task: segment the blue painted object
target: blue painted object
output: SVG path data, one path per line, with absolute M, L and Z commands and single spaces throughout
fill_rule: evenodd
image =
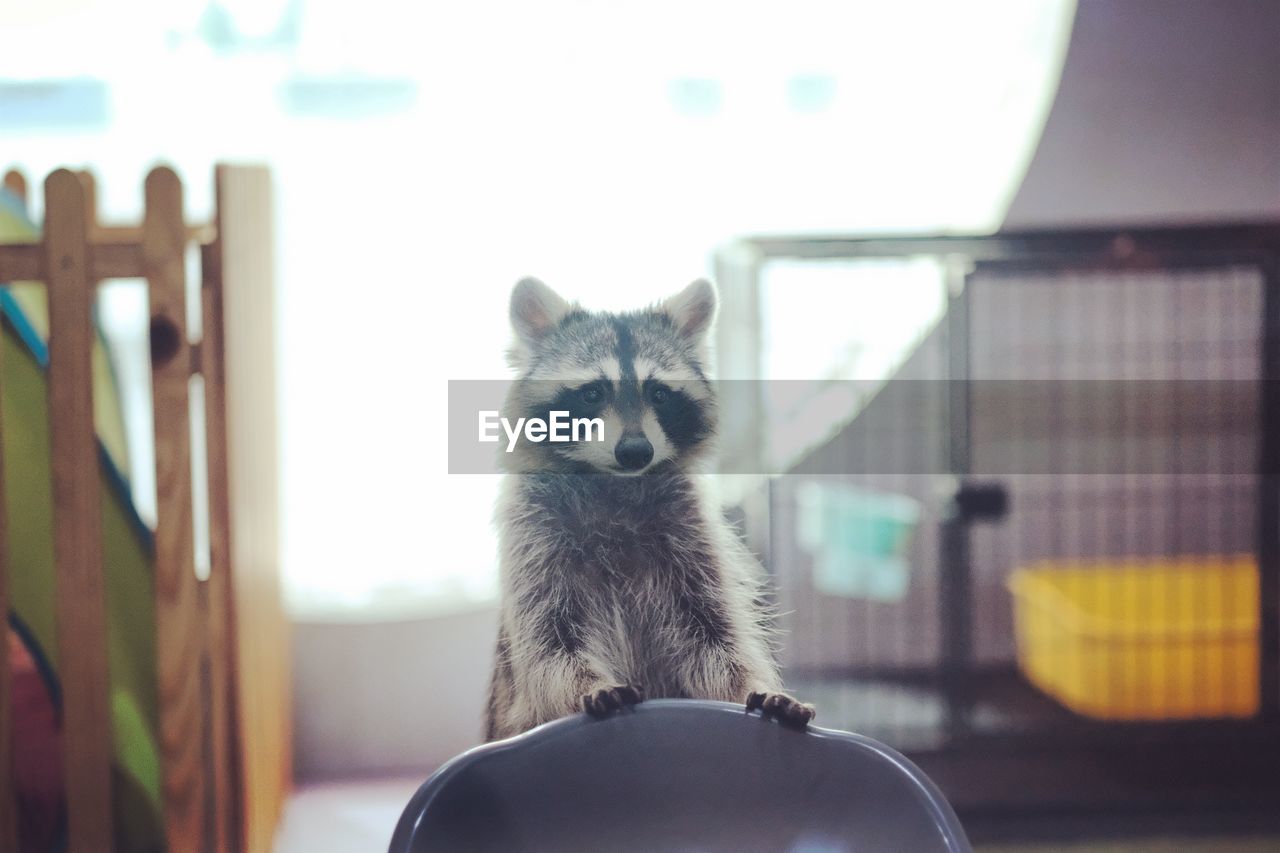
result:
M 95 130 L 108 128 L 111 117 L 110 90 L 106 81 L 89 78 L 39 79 L 37 80 L 0 80 L 0 130 L 15 131 L 59 129 Z
M 635 851 L 842 853 L 970 853 L 971 849 L 951 807 L 932 783 L 904 757 L 872 739 L 844 732 L 814 728 L 802 733 L 744 712 L 743 706 L 711 701 L 654 700 L 600 721 L 579 715 L 548 723 L 521 736 L 475 748 L 449 762 L 424 783 L 405 808 L 391 842 L 390 853 L 429 853 L 461 850 L 514 852 Z

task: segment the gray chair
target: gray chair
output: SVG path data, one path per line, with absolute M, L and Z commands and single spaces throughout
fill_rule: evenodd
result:
M 654 699 L 600 721 L 579 715 L 551 722 L 523 735 L 472 749 L 445 765 L 423 784 L 404 810 L 390 845 L 391 853 L 450 851 L 556 852 L 602 851 L 788 851 L 792 853 L 968 853 L 970 847 L 954 813 L 936 787 L 904 757 L 870 738 L 816 727 L 800 733 L 723 702 Z

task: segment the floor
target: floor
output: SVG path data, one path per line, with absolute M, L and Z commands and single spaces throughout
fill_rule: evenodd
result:
M 423 779 L 389 779 L 384 780 L 304 785 L 298 789 L 288 805 L 277 842 L 276 853 L 364 853 L 386 850 L 401 811 Z
M 365 853 L 386 849 L 400 811 L 420 783 L 420 779 L 391 779 L 356 782 L 303 785 L 289 803 L 275 853 Z M 1092 840 L 1038 844 L 978 845 L 976 853 L 1136 853 L 1277 853 L 1280 849 L 1280 838 L 1226 838 L 1204 837 L 1185 839 L 1153 837 L 1112 842 Z

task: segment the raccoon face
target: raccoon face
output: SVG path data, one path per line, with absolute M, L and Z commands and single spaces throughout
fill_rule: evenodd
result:
M 715 429 L 715 400 L 706 373 L 708 338 L 718 302 L 713 285 L 698 279 L 676 295 L 648 309 L 620 314 L 586 312 L 535 279 L 522 279 L 512 291 L 509 313 L 516 339 L 508 357 L 519 375 L 507 399 L 506 412 L 550 422 L 552 412 L 566 412 L 568 421 L 587 424 L 586 431 L 572 430 L 568 441 L 519 442 L 508 465 L 516 470 L 599 471 L 621 476 L 638 476 L 666 465 L 687 465 L 707 451 Z

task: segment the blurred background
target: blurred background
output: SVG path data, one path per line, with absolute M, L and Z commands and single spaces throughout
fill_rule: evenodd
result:
M 440 763 L 476 742 L 495 633 L 496 557 L 490 521 L 496 478 L 448 473 L 444 410 L 448 380 L 504 378 L 509 284 L 530 273 L 591 308 L 638 307 L 707 274 L 720 284 L 719 375 L 755 383 L 727 414 L 726 457 L 726 507 L 775 580 L 786 633 L 782 653 L 789 686 L 818 705 L 821 724 L 868 733 L 906 751 L 942 784 L 976 839 L 1275 830 L 1256 818 L 1280 797 L 1280 770 L 1243 756 L 1280 755 L 1280 586 L 1274 428 L 1279 298 L 1274 233 L 1235 226 L 1280 220 L 1280 5 L 1270 0 L 1008 0 L 875 2 L 410 4 L 391 0 L 53 0 L 0 9 L 0 151 L 35 183 L 59 165 L 92 170 L 104 220 L 136 221 L 146 170 L 163 161 L 183 177 L 190 222 L 213 215 L 213 165 L 230 160 L 268 164 L 274 187 L 281 586 L 292 626 L 294 782 L 279 850 L 368 849 L 383 844 L 408 793 Z M 100 288 L 98 314 L 120 390 L 131 497 L 141 519 L 154 525 L 157 507 L 145 282 L 116 279 Z M 905 239 L 1001 233 L 1010 239 Z M 29 217 L 42 221 L 40 193 L 31 192 Z

